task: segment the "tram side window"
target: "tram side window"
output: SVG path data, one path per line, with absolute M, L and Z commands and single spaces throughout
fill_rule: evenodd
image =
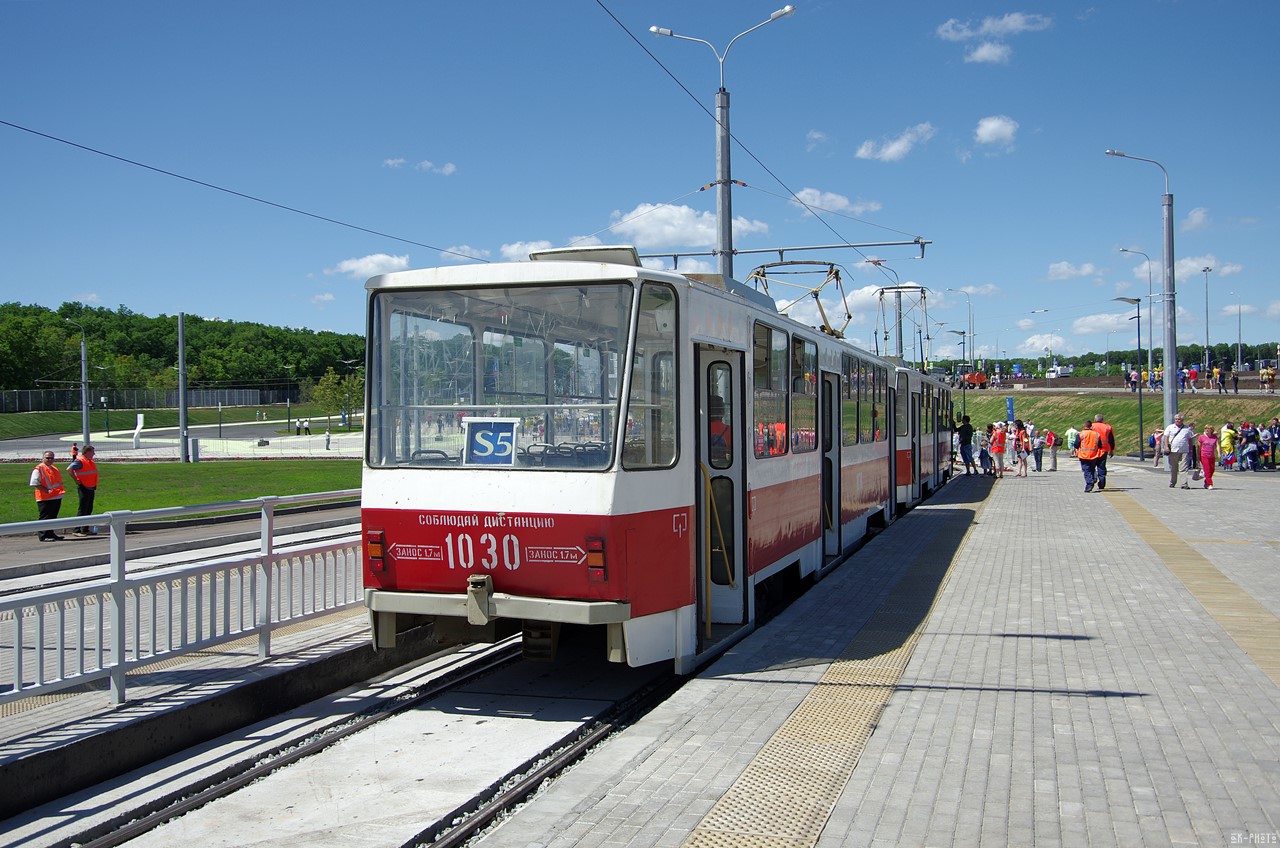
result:
M 818 379 L 816 342 L 793 337 L 791 352 L 791 446 L 795 452 L 806 452 L 816 450 L 818 445 L 816 429 L 817 423 Z
M 861 380 L 861 362 L 854 357 L 845 355 L 842 359 L 841 376 L 841 441 L 844 446 L 849 446 L 857 443 L 859 430 L 861 426 L 859 415 L 859 384 Z
M 874 374 L 873 367 L 868 363 L 859 359 L 856 364 L 858 374 L 857 391 L 858 406 L 857 433 L 858 441 L 862 443 L 874 441 L 873 399 L 874 381 Z
M 907 376 L 903 373 L 897 373 L 895 400 L 895 432 L 898 437 L 908 436 L 910 424 L 909 418 L 910 402 L 910 388 Z
M 888 370 L 879 366 L 874 369 L 873 398 L 872 416 L 874 437 L 876 441 L 884 441 L 888 439 L 887 426 Z
M 626 431 L 622 462 L 624 469 L 633 470 L 671 467 L 678 458 L 678 444 L 676 436 L 677 412 L 676 295 L 669 286 L 646 282 L 641 292 L 635 353 L 632 363 L 631 389 L 627 407 Z
M 758 322 L 754 328 L 753 351 L 753 438 L 755 455 L 759 458 L 784 455 L 787 451 L 787 387 L 788 353 L 787 334 Z

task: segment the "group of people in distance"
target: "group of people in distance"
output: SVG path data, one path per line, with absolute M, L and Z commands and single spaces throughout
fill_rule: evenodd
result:
M 1246 471 L 1276 470 L 1280 447 L 1280 417 L 1273 417 L 1269 423 L 1244 422 L 1237 428 L 1230 420 L 1217 430 L 1210 424 L 1205 424 L 1199 433 L 1178 414 L 1172 424 L 1163 430 L 1154 431 L 1148 438 L 1148 444 L 1155 450 L 1155 465 L 1167 461 L 1170 473 L 1170 488 L 1178 485 L 1179 472 L 1187 472 L 1195 481 L 1203 477 L 1205 489 L 1213 489 L 1213 474 L 1215 469 Z M 1189 481 L 1183 480 L 1181 488 L 1190 488 Z
M 1003 478 L 1006 470 L 1012 470 L 1016 477 L 1027 477 L 1032 460 L 1036 472 L 1044 471 L 1044 452 L 1049 451 L 1049 471 L 1057 471 L 1057 454 L 1061 439 L 1051 430 L 1040 431 L 1032 421 L 1014 420 L 1011 425 L 1006 422 L 993 422 L 980 431 L 974 427 L 969 416 L 965 415 L 954 429 L 955 446 L 965 469 L 965 476 L 977 475 Z M 977 450 L 977 462 L 974 456 L 975 446 Z
M 1179 473 L 1186 473 L 1180 488 L 1189 489 L 1191 482 L 1203 479 L 1204 489 L 1213 490 L 1213 473 L 1215 468 L 1258 471 L 1269 468 L 1275 471 L 1280 450 L 1280 416 L 1273 417 L 1268 425 L 1245 422 L 1238 429 L 1229 421 L 1219 431 L 1207 423 L 1199 433 L 1179 412 L 1169 426 L 1150 435 L 1149 444 L 1154 448 L 1157 468 L 1162 460 L 1168 463 L 1170 488 L 1179 486 Z M 1015 476 L 1027 476 L 1028 456 L 1035 456 L 1035 470 L 1042 470 L 1042 451 L 1047 447 L 1051 449 L 1051 471 L 1057 471 L 1057 449 L 1061 440 L 1072 456 L 1080 461 L 1086 493 L 1105 490 L 1107 483 L 1107 461 L 1116 451 L 1115 431 L 1101 413 L 1084 421 L 1080 429 L 1070 426 L 1061 439 L 1049 429 L 1039 434 L 1032 422 L 1014 421 L 1012 427 L 1003 422 L 990 423 L 977 437 L 982 474 L 1000 478 L 1004 476 L 1006 455 L 1011 455 Z M 959 453 L 967 474 L 977 473 L 972 454 L 975 431 L 966 415 L 956 430 Z

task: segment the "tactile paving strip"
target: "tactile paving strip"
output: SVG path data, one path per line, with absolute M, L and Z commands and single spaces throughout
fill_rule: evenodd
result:
M 1118 513 L 1159 556 L 1169 570 L 1253 661 L 1276 683 L 1280 686 L 1280 619 L 1219 570 L 1214 564 L 1191 546 L 1190 542 L 1215 542 L 1219 540 L 1183 540 L 1170 530 L 1153 514 L 1127 494 L 1107 491 L 1108 500 Z
M 936 599 L 942 594 L 951 563 L 960 551 L 954 539 L 967 535 L 976 517 L 959 510 L 965 516 L 945 519 L 957 523 L 940 529 L 877 610 L 807 696 L 683 843 L 688 848 L 798 848 L 815 845 L 868 740 L 900 679 Z

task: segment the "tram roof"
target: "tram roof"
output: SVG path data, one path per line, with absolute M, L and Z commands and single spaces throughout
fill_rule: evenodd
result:
M 652 280 L 689 284 L 690 280 L 682 274 L 616 263 L 578 260 L 550 260 L 500 263 L 481 263 L 400 271 L 370 277 L 365 284 L 366 289 L 433 287 L 478 287 L 498 285 L 544 284 Z

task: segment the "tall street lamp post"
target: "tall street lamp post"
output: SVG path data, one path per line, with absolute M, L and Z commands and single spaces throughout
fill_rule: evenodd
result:
M 1145 429 L 1143 421 L 1142 390 L 1142 382 L 1140 378 L 1137 382 L 1138 410 L 1138 437 L 1140 461 L 1145 461 Z M 1141 346 L 1141 301 L 1137 298 L 1117 297 L 1112 300 L 1119 302 L 1125 302 L 1135 306 L 1137 325 L 1137 335 L 1139 350 Z
M 966 329 L 969 340 L 974 336 L 973 316 L 971 299 L 969 293 L 962 290 L 947 287 L 946 291 L 962 294 L 966 298 L 967 308 L 967 322 Z
M 729 94 L 724 85 L 724 61 L 734 42 L 743 36 L 779 18 L 795 13 L 795 6 L 788 5 L 772 13 L 768 20 L 740 33 L 730 40 L 723 53 L 718 52 L 714 46 L 706 40 L 677 34 L 670 29 L 656 26 L 650 26 L 650 33 L 704 44 L 711 49 L 719 64 L 720 76 L 720 86 L 716 96 L 717 150 L 716 164 L 717 206 L 717 249 L 719 273 L 727 280 L 732 278 L 733 264 L 730 149 L 731 136 L 729 126 Z
M 1164 344 L 1163 357 L 1166 374 L 1170 374 L 1170 368 L 1177 369 L 1176 330 L 1176 299 L 1174 267 L 1173 197 L 1169 190 L 1169 175 L 1163 165 L 1155 160 L 1129 155 L 1120 150 L 1105 150 L 1106 155 L 1151 163 L 1160 168 L 1165 178 L 1165 192 L 1162 198 L 1163 218 L 1163 264 Z M 1163 391 L 1163 409 L 1165 424 L 1171 424 L 1178 408 L 1176 379 L 1165 379 Z
M 1148 289 L 1147 299 L 1148 311 L 1148 325 L 1147 370 L 1149 375 L 1154 373 L 1153 352 L 1153 302 L 1154 298 L 1152 288 L 1151 260 L 1149 256 L 1142 251 L 1121 248 L 1120 251 L 1144 256 L 1147 263 Z M 1138 346 L 1141 347 L 1141 339 Z
M 1236 373 L 1240 373 L 1242 366 L 1242 344 L 1241 329 L 1242 301 L 1237 301 L 1237 346 Z M 1237 297 L 1242 297 L 1234 292 L 1229 292 L 1230 296 Z
M 1215 269 L 1207 266 L 1202 268 L 1202 272 L 1205 276 L 1205 317 L 1206 331 L 1205 354 L 1205 368 L 1206 374 L 1209 370 L 1211 361 L 1209 333 L 1209 282 L 1208 275 Z
M 82 437 L 82 445 L 88 444 L 90 440 L 89 399 L 87 345 L 85 328 L 80 323 L 67 318 L 66 321 L 78 327 L 82 335 L 80 343 L 81 399 Z
M 962 375 L 961 389 L 962 399 L 962 415 L 967 415 L 967 389 L 968 381 L 964 378 L 968 375 Z M 963 330 L 950 330 L 949 332 L 960 336 L 962 367 L 965 360 L 965 344 L 967 332 Z

